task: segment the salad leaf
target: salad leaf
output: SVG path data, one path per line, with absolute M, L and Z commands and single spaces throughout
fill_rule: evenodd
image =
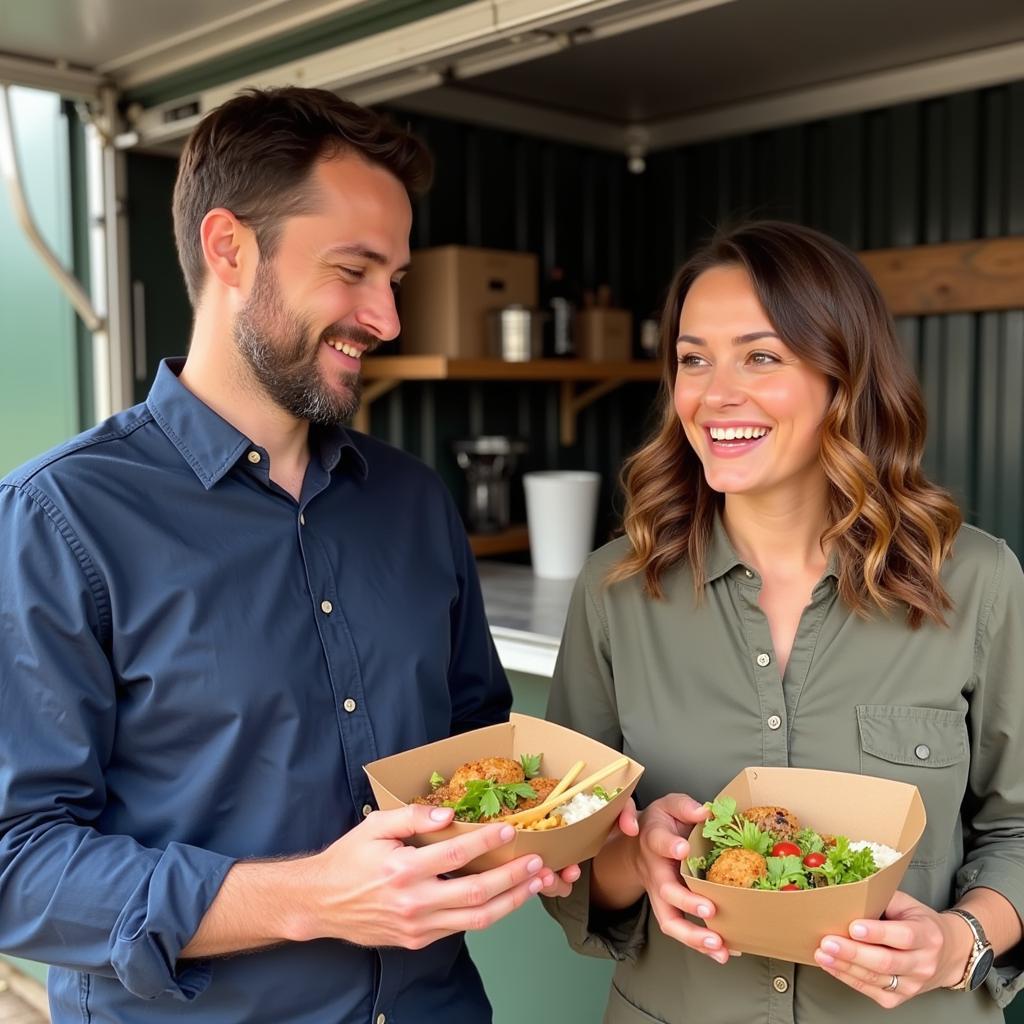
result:
M 816 852 L 825 852 L 825 843 L 823 837 L 810 828 L 806 828 L 799 830 L 793 840 L 798 844 L 805 853 Z
M 445 784 L 445 778 L 438 772 L 434 771 L 431 775 L 429 781 L 432 790 L 435 790 Z
M 592 791 L 594 795 L 606 802 L 610 801 L 621 792 L 621 786 L 611 791 L 605 789 L 599 785 L 595 785 Z
M 736 801 L 730 797 L 726 797 L 709 804 L 712 815 L 704 824 L 702 832 L 703 836 L 712 840 L 714 844 L 713 852 L 716 857 L 724 848 L 738 847 L 752 850 L 766 856 L 771 851 L 774 841 L 773 837 L 753 823 L 736 814 Z
M 802 863 L 802 858 L 794 855 L 782 857 L 766 857 L 767 876 L 757 880 L 755 888 L 760 889 L 777 890 L 782 886 L 788 884 L 797 884 L 802 890 L 810 887 L 807 878 L 806 870 Z
M 818 868 L 809 869 L 811 874 L 822 874 L 830 886 L 859 881 L 875 873 L 878 869 L 871 849 L 867 847 L 856 851 L 851 851 L 848 838 L 838 835 L 834 846 L 827 851 L 825 864 Z
M 540 774 L 540 764 L 543 754 L 538 754 L 534 755 L 528 754 L 523 754 L 520 759 L 526 779 L 534 778 Z

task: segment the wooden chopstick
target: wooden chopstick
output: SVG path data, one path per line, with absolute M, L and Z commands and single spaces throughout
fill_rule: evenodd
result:
M 572 783 L 585 766 L 585 762 L 581 760 L 576 762 L 567 772 L 551 791 L 545 799 L 545 802 L 552 800 L 560 796 Z
M 502 824 L 523 825 L 528 825 L 543 818 L 558 805 L 567 802 L 580 793 L 592 787 L 605 778 L 628 766 L 630 762 L 628 757 L 623 757 L 599 770 L 553 799 L 550 795 L 543 803 L 535 807 L 500 819 Z

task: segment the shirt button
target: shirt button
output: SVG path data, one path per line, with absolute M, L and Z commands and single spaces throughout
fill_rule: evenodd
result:
M 247 457 L 249 462 L 255 465 L 261 463 L 261 456 L 259 452 L 254 450 L 249 450 Z
M 754 574 L 753 571 L 748 568 L 744 570 L 744 575 L 748 578 L 753 578 Z
M 376 1019 L 375 1024 L 386 1024 L 386 1015 L 382 1013 L 377 1015 Z
M 776 976 L 772 982 L 773 988 L 780 993 L 785 993 L 789 987 L 789 983 L 787 979 L 781 976 Z
M 771 661 L 770 654 L 763 652 L 757 655 L 756 660 L 757 665 L 763 668 L 768 666 Z
M 915 756 L 921 760 L 927 760 L 930 756 L 930 749 L 928 745 L 924 744 L 920 744 L 915 747 Z
M 779 729 L 782 723 L 780 716 L 776 715 L 771 715 L 767 720 L 768 729 L 775 730 Z
M 305 524 L 305 519 L 304 514 L 300 512 L 299 519 L 299 521 L 300 525 L 304 526 Z
M 368 804 L 364 804 L 362 807 L 362 815 L 365 817 L 369 816 L 372 813 L 373 809 L 372 805 Z
M 355 711 L 357 706 L 355 700 L 351 698 L 346 698 L 343 703 L 343 707 L 345 711 L 350 713 Z
M 323 613 L 328 615 L 332 613 L 333 609 L 332 603 L 328 600 L 321 601 L 321 609 Z

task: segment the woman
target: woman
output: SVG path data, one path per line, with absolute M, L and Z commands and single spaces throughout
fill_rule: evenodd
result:
M 1018 988 L 1021 924 L 1024 907 L 1024 577 L 1006 544 L 965 525 L 948 495 L 921 476 L 925 411 L 877 287 L 852 253 L 819 233 L 790 224 L 761 221 L 721 234 L 681 268 L 671 287 L 663 319 L 664 409 L 657 433 L 627 462 L 625 535 L 592 555 L 574 592 L 548 716 L 621 749 L 648 767 L 638 789 L 639 825 L 629 819 L 585 870 L 571 897 L 547 902 L 578 950 L 619 959 L 605 1021 L 722 1024 L 1002 1021 L 1001 1009 Z M 746 765 L 790 765 L 878 775 L 917 784 L 927 807 L 928 828 L 883 921 L 852 921 L 847 935 L 822 936 L 816 967 L 730 954 L 714 930 L 714 907 L 685 888 L 679 874 L 689 830 L 707 815 L 701 805 Z M 955 904 L 979 921 L 1000 963 L 980 984 L 988 964 L 966 918 L 946 911 Z

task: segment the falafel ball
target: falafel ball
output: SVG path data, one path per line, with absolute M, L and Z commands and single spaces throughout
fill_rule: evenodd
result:
M 743 848 L 730 848 L 723 851 L 716 859 L 707 872 L 707 880 L 720 884 L 751 889 L 758 879 L 767 875 L 767 866 L 765 858 L 754 850 Z
M 753 823 L 764 831 L 769 832 L 780 840 L 790 840 L 800 831 L 800 825 L 796 815 L 784 807 L 776 806 L 757 806 L 741 812 L 741 817 Z

